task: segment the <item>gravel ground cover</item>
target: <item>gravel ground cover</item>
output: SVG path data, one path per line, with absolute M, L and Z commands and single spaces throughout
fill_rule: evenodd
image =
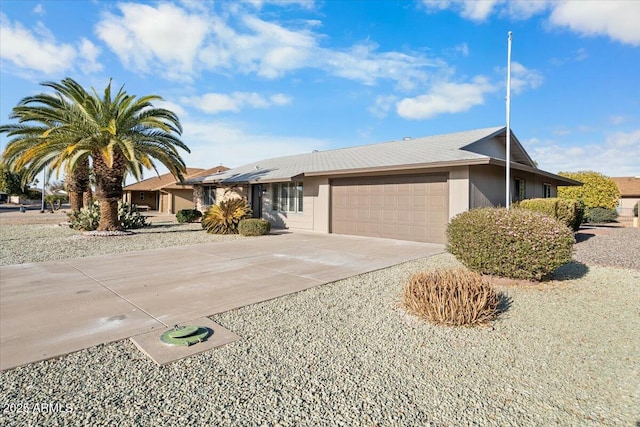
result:
M 579 261 L 589 265 L 598 265 L 613 266 L 625 268 L 631 268 L 640 270 L 640 228 L 619 228 L 602 228 L 583 228 L 577 236 L 577 243 L 574 258 Z
M 145 250 L 166 247 L 223 241 L 244 238 L 238 235 L 219 235 L 209 234 L 204 231 L 199 223 L 179 224 L 167 221 L 152 222 L 150 227 L 134 230 L 132 235 L 104 237 L 98 236 L 88 236 L 67 226 L 60 226 L 56 224 L 0 224 L 0 241 L 2 245 L 0 249 L 0 265 L 19 264 L 33 262 L 49 261 L 125 252 Z
M 598 234 L 577 244 L 576 261 L 558 271 L 553 280 L 537 286 L 499 287 L 509 301 L 509 307 L 490 328 L 441 328 L 408 316 L 398 305 L 402 285 L 412 273 L 427 269 L 459 265 L 451 255 L 445 254 L 354 277 L 278 299 L 213 316 L 213 320 L 241 336 L 242 340 L 164 367 L 155 366 L 127 340 L 84 350 L 73 354 L 0 373 L 0 425 L 409 425 L 554 425 L 633 426 L 640 420 L 640 269 L 623 268 L 633 256 L 633 233 L 612 230 L 608 235 Z M 596 257 L 602 236 L 623 236 L 627 243 L 619 245 L 617 257 Z M 581 253 L 583 244 L 593 245 Z

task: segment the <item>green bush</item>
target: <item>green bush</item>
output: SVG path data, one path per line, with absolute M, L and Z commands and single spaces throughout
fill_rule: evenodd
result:
M 584 211 L 583 205 L 580 201 L 572 199 L 550 198 L 538 198 L 536 199 L 529 199 L 519 202 L 518 207 L 543 213 L 558 219 L 564 223 L 574 231 L 578 231 L 583 219 Z
M 587 209 L 585 215 L 587 222 L 592 223 L 606 223 L 615 222 L 618 216 L 617 210 L 613 209 L 599 207 Z
M 633 211 L 633 215 L 634 217 L 638 217 L 638 209 L 639 203 L 637 202 L 634 206 Z
M 183 209 L 176 214 L 176 218 L 179 223 L 192 223 L 198 221 L 202 217 L 202 213 L 196 209 Z
M 246 200 L 235 198 L 211 206 L 204 214 L 201 222 L 202 226 L 208 233 L 219 234 L 238 234 L 238 225 L 240 221 L 251 216 L 251 210 Z
M 483 208 L 465 212 L 453 218 L 447 229 L 448 242 L 446 249 L 470 269 L 483 274 L 489 274 L 516 279 L 541 280 L 559 267 L 571 261 L 574 241 L 574 234 L 563 222 L 541 213 L 523 209 Z
M 98 201 L 94 201 L 92 205 L 83 208 L 78 212 L 73 212 L 69 214 L 69 226 L 75 230 L 92 231 L 98 228 L 100 216 L 100 209 Z M 141 214 L 134 205 L 130 207 L 128 203 L 119 202 L 118 207 L 119 224 L 125 229 L 137 229 L 150 225 L 146 221 L 146 217 Z
M 257 236 L 270 234 L 269 233 L 271 229 L 271 224 L 267 221 L 263 219 L 250 218 L 248 219 L 244 219 L 239 222 L 238 229 L 239 233 L 244 236 Z

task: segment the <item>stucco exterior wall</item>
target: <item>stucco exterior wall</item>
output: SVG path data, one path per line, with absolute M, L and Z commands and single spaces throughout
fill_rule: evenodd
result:
M 470 209 L 482 207 L 493 207 L 505 205 L 505 169 L 501 167 L 488 165 L 480 165 L 478 166 L 470 166 L 469 172 L 470 186 Z M 516 193 L 516 179 L 524 180 L 525 184 L 525 198 L 544 198 L 544 184 L 549 184 L 551 191 L 550 197 L 557 197 L 557 183 L 551 181 L 542 176 L 527 172 L 512 169 L 510 190 L 511 194 L 511 202 L 515 202 L 519 196 Z
M 449 174 L 448 182 L 449 192 L 449 210 L 448 208 L 449 221 L 458 214 L 469 210 L 470 206 L 470 184 L 469 167 L 465 165 L 464 167 L 452 168 Z

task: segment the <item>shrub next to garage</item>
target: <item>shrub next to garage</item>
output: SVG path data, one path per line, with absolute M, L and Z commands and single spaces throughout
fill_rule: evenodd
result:
M 263 219 L 252 218 L 241 220 L 238 225 L 238 230 L 241 235 L 246 236 L 258 236 L 265 235 L 269 234 L 271 228 L 271 224 L 267 221 Z
M 483 208 L 465 212 L 453 218 L 447 229 L 447 250 L 470 269 L 480 273 L 516 279 L 541 280 L 559 267 L 571 261 L 575 241 L 573 233 L 563 222 L 541 213 L 523 209 Z
M 176 220 L 180 223 L 192 223 L 198 221 L 202 216 L 202 212 L 196 209 L 184 209 L 179 211 L 176 215 Z
M 583 219 L 584 213 L 583 205 L 580 201 L 573 199 L 549 198 L 526 199 L 519 203 L 518 207 L 543 213 L 558 219 L 563 222 L 574 231 L 578 231 Z

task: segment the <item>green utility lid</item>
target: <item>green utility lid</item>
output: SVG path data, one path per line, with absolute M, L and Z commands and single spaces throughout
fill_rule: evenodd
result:
M 205 327 L 188 325 L 182 326 L 175 325 L 174 328 L 169 330 L 162 334 L 161 338 L 160 338 L 163 343 L 170 346 L 189 346 L 203 341 L 210 336 L 212 332 L 209 328 Z

